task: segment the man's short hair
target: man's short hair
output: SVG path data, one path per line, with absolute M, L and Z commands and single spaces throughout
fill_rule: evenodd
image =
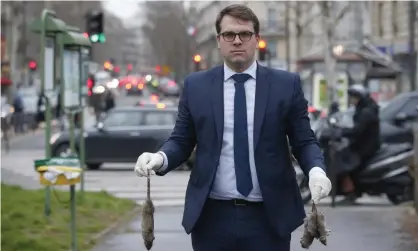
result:
M 221 22 L 224 16 L 228 15 L 232 17 L 246 21 L 251 21 L 253 22 L 254 30 L 255 34 L 259 34 L 260 26 L 259 20 L 252 10 L 245 5 L 239 4 L 234 4 L 229 6 L 228 6 L 221 10 L 216 19 L 215 25 L 217 34 L 220 34 L 221 30 Z

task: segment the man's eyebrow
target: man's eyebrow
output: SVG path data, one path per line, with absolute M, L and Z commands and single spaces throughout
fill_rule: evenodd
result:
M 254 33 L 254 31 L 248 30 L 234 31 L 226 30 L 221 32 L 222 33 L 234 33 L 249 32 Z

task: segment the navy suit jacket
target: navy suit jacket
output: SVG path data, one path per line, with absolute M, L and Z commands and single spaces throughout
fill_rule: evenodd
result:
M 307 103 L 302 90 L 299 76 L 293 73 L 272 69 L 258 65 L 257 69 L 254 117 L 254 154 L 257 174 L 266 212 L 271 223 L 278 235 L 287 236 L 303 223 L 305 213 L 300 193 L 295 177 L 295 173 L 289 153 L 288 138 L 294 155 L 306 176 L 312 167 L 319 167 L 325 170 L 324 160 L 317 141 L 311 129 L 307 111 Z M 182 223 L 187 233 L 191 232 L 200 215 L 211 188 L 219 161 L 223 138 L 224 118 L 223 91 L 224 78 L 223 73 L 223 65 L 206 71 L 192 73 L 186 77 L 183 92 L 179 102 L 177 122 L 172 133 L 160 150 L 166 154 L 168 161 L 168 167 L 162 172 L 157 172 L 157 175 L 164 175 L 179 166 L 187 160 L 196 146 L 196 159 L 190 177 L 187 189 L 183 219 Z

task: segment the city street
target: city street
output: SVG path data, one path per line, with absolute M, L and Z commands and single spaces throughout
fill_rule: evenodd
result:
M 399 233 L 399 225 L 397 221 L 403 211 L 403 207 L 392 207 L 385 198 L 366 198 L 359 201 L 362 205 L 354 207 L 338 207 L 333 209 L 328 206 L 329 200 L 324 200 L 321 204 L 321 209 L 326 216 L 331 232 L 328 248 L 317 243 L 309 250 L 330 250 L 347 251 L 351 250 L 408 251 L 414 250 L 406 237 Z M 152 177 L 152 197 L 157 208 L 155 213 L 156 225 L 156 238 L 154 250 L 173 250 L 186 251 L 191 250 L 190 237 L 185 234 L 181 226 L 181 220 L 183 208 L 184 194 L 189 176 L 188 172 L 179 171 L 171 173 L 164 177 Z M 20 138 L 12 143 L 13 150 L 7 155 L 2 154 L 2 182 L 22 185 L 28 189 L 39 188 L 37 174 L 33 169 L 33 159 L 42 158 L 43 154 L 44 141 L 42 132 Z M 106 164 L 101 170 L 93 171 L 86 171 L 85 178 L 85 188 L 89 191 L 97 191 L 104 190 L 118 197 L 129 198 L 141 204 L 146 194 L 146 180 L 137 178 L 132 171 L 133 164 Z M 94 251 L 108 251 L 119 250 L 130 251 L 145 250 L 140 233 L 140 220 L 139 216 L 127 226 L 97 245 Z M 292 244 L 292 250 L 301 250 L 299 242 L 302 230 L 298 229 L 293 235 Z

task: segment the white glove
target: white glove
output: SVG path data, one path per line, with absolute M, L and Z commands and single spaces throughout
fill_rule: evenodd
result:
M 322 169 L 318 167 L 315 167 L 310 170 L 309 175 L 309 189 L 310 189 L 313 202 L 316 204 L 323 198 L 327 197 L 329 194 L 332 188 L 331 181 L 327 178 L 326 174 Z
M 148 176 L 148 171 L 150 171 L 150 174 L 155 174 L 155 170 L 157 170 L 162 167 L 162 166 L 164 162 L 164 157 L 159 153 L 153 153 L 145 152 L 138 157 L 134 170 L 136 174 L 140 177 L 144 177 Z

